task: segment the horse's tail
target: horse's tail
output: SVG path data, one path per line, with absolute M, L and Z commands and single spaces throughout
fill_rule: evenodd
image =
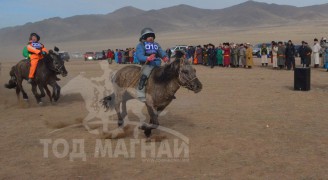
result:
M 11 78 L 8 83 L 9 84 L 5 84 L 5 87 L 9 89 L 12 89 L 17 87 L 17 81 L 16 81 L 17 79 L 15 73 L 15 66 L 13 66 L 9 74 L 10 74 Z
M 101 102 L 103 107 L 106 108 L 106 111 L 114 109 L 115 101 L 115 96 L 113 92 L 112 94 L 103 98 L 100 102 Z

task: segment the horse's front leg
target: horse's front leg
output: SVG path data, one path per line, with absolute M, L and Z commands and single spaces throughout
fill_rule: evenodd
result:
M 147 109 L 150 116 L 150 125 L 143 125 L 142 128 L 144 130 L 144 134 L 145 134 L 147 138 L 150 137 L 152 129 L 156 129 L 159 125 L 158 117 L 158 113 L 157 109 L 153 106 L 152 105 L 148 105 L 146 104 Z
M 41 94 L 39 95 L 41 98 L 45 97 L 44 86 L 44 84 L 43 83 L 39 83 L 38 86 L 39 89 Z
M 36 99 L 38 104 L 41 104 L 42 103 L 40 95 L 37 93 L 37 84 L 33 83 L 32 84 L 32 91 Z
M 53 98 L 55 102 L 57 102 L 60 96 L 60 92 L 61 88 L 56 82 L 55 84 L 54 88 L 55 86 L 53 93 Z
M 60 96 L 60 89 L 61 89 L 60 87 L 55 80 L 53 80 L 49 82 L 50 85 L 53 89 L 52 97 L 56 103 L 57 100 L 58 102 L 58 100 Z
M 48 87 L 46 83 L 44 86 L 44 90 L 45 89 L 48 96 L 50 100 L 51 103 L 52 101 L 52 97 L 51 92 Z

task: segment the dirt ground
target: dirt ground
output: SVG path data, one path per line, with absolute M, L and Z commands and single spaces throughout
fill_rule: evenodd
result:
M 203 90 L 197 94 L 182 88 L 176 94 L 177 99 L 172 102 L 168 107 L 165 115 L 160 116 L 160 124 L 164 127 L 180 133 L 189 139 L 188 145 L 189 151 L 187 161 L 166 158 L 162 161 L 145 161 L 142 156 L 140 148 L 136 148 L 134 157 L 121 155 L 117 157 L 95 157 L 95 145 L 97 140 L 105 141 L 101 136 L 90 133 L 80 126 L 67 128 L 57 132 L 50 133 L 54 130 L 78 123 L 88 115 L 85 99 L 77 92 L 63 95 L 57 103 L 51 104 L 47 98 L 43 98 L 44 104 L 39 107 L 31 94 L 29 84 L 23 83 L 30 97 L 30 101 L 17 100 L 14 90 L 5 89 L 3 85 L 8 81 L 10 68 L 14 63 L 10 61 L 1 63 L 0 90 L 0 120 L 1 124 L 0 129 L 0 179 L 7 179 L 188 179 L 327 179 L 328 155 L 328 124 L 327 117 L 328 73 L 323 69 L 311 69 L 311 91 L 303 92 L 293 90 L 293 71 L 277 70 L 259 67 L 259 60 L 255 59 L 256 65 L 253 69 L 211 68 L 203 66 L 195 66 L 199 78 L 203 85 Z M 98 62 L 85 62 L 81 60 L 66 63 L 66 68 L 69 73 L 68 77 L 61 77 L 60 86 L 64 87 L 83 71 L 86 78 L 100 77 L 103 73 Z M 60 153 L 65 150 L 64 145 L 57 145 L 58 149 L 53 149 L 53 143 L 49 147 L 48 158 L 44 154 L 44 146 L 41 142 L 42 139 L 49 139 L 54 142 L 60 138 L 69 143 L 69 152 L 73 151 L 72 143 L 73 139 L 83 139 L 86 159 L 76 158 L 71 161 L 69 155 L 59 158 L 54 155 L 54 151 Z M 154 134 L 166 136 L 165 142 L 172 146 L 175 135 L 157 129 Z M 129 117 L 130 121 L 139 122 L 138 118 L 129 110 Z M 124 142 L 128 142 L 135 137 L 130 134 L 123 138 Z M 113 69 L 118 69 L 124 66 L 114 64 L 107 66 Z M 120 139 L 112 139 L 113 144 L 118 143 Z M 140 130 L 138 138 L 145 138 Z M 162 142 L 155 142 L 156 147 Z M 81 90 L 88 87 L 82 85 Z M 131 151 L 131 146 L 126 148 Z

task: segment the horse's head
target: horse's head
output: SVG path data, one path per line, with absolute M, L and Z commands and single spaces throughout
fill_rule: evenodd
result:
M 58 52 L 60 50 L 56 47 L 53 49 L 56 51 L 50 50 L 48 54 L 47 53 L 48 60 L 49 58 L 52 62 L 48 64 L 48 68 L 54 71 L 58 74 L 60 74 L 64 77 L 67 76 L 68 73 L 65 67 L 64 62 L 60 56 Z
M 199 80 L 196 75 L 196 71 L 194 67 L 185 59 L 183 58 L 178 58 L 180 59 L 176 59 L 174 63 L 177 69 L 178 75 L 178 79 L 179 83 L 181 86 L 193 91 L 196 93 L 200 92 L 202 89 L 202 84 Z

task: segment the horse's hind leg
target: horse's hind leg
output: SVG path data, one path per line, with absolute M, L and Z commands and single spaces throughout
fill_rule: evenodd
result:
M 125 100 L 123 100 L 122 103 L 122 110 L 121 115 L 123 123 L 122 121 L 121 125 L 125 124 L 124 123 L 124 120 L 127 115 L 127 106 L 126 105 L 127 101 Z
M 20 98 L 19 93 L 20 95 L 21 90 L 18 85 L 17 87 L 16 85 L 16 93 L 18 101 Z
M 122 95 L 115 95 L 115 103 L 114 107 L 118 117 L 118 124 L 119 128 L 121 126 L 123 126 L 124 122 L 123 118 L 120 111 L 120 106 L 122 102 Z
M 23 90 L 22 81 L 24 81 L 20 78 L 18 79 L 17 80 L 17 84 L 18 90 L 16 87 L 16 93 L 18 96 L 19 99 L 19 92 L 21 91 L 23 95 L 23 99 L 26 100 L 28 100 L 28 96 L 24 89 Z

